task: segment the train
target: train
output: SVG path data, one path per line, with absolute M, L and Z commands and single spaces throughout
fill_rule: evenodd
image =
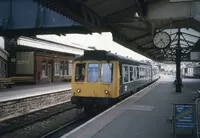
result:
M 160 78 L 159 71 L 159 67 L 155 65 L 151 65 L 150 63 L 145 63 L 137 61 L 127 57 L 119 56 L 121 55 L 111 53 L 104 50 L 85 50 L 83 55 L 78 57 L 73 60 L 72 78 L 71 82 L 72 92 L 71 102 L 76 105 L 77 108 L 83 108 L 85 112 L 88 112 L 94 109 L 94 108 L 107 107 L 129 95 L 159 79 Z

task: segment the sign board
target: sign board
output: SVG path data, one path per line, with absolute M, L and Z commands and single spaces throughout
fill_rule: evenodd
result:
M 195 125 L 194 112 L 194 105 L 192 104 L 175 104 L 175 109 L 174 114 L 175 112 L 174 120 L 175 126 L 173 127 L 177 128 L 192 129 L 194 129 Z
M 200 130 L 200 99 L 197 99 L 196 102 L 196 115 L 197 129 L 197 134 L 199 138 Z

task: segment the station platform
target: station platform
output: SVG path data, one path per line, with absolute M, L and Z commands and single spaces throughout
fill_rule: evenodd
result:
M 71 88 L 71 84 L 68 82 L 63 82 L 61 83 L 55 83 L 40 85 L 23 86 L 13 86 L 13 88 L 9 89 L 1 89 L 0 92 L 0 102 L 9 101 L 19 99 L 30 97 L 42 95 L 51 93 L 56 92 L 67 90 L 70 90 Z
M 174 77 L 167 75 L 162 75 L 158 81 L 123 101 L 90 120 L 79 127 L 66 134 L 61 137 L 64 138 L 173 138 L 173 127 L 172 123 L 169 119 L 173 116 L 173 111 L 172 104 L 191 103 L 194 96 L 193 92 L 200 89 L 200 80 L 194 79 L 183 79 L 183 84 L 182 93 L 176 93 L 174 84 L 173 86 Z

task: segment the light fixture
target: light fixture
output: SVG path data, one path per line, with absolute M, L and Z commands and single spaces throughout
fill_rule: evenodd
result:
M 136 12 L 135 15 L 135 17 L 139 17 L 138 12 Z
M 77 89 L 77 93 L 80 93 L 81 91 L 81 89 Z

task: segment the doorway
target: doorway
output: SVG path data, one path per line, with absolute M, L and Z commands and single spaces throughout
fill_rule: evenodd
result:
M 49 60 L 48 65 L 48 82 L 51 83 L 53 82 L 53 61 L 51 60 Z

